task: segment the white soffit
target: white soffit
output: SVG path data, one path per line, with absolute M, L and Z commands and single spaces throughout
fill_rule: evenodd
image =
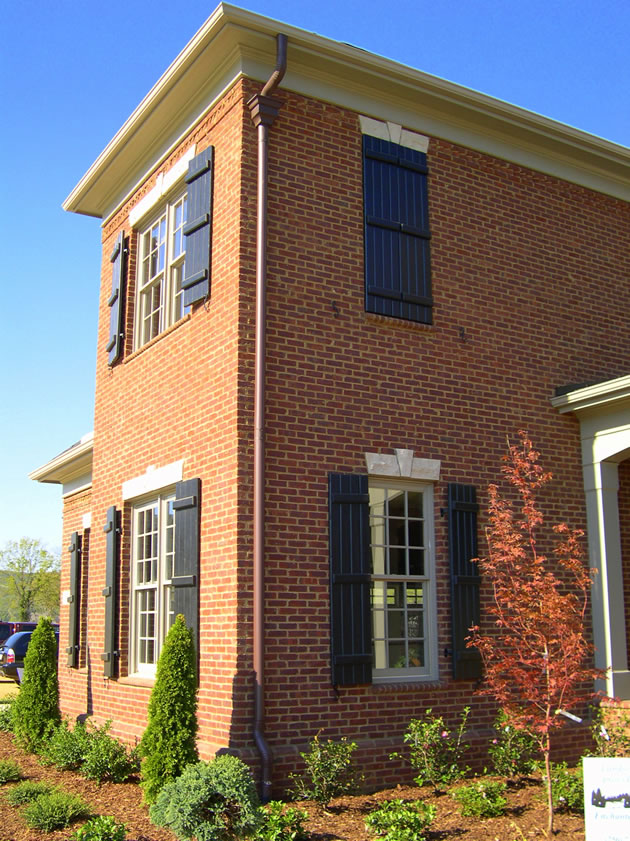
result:
M 288 35 L 288 66 L 281 88 L 328 101 L 377 119 L 398 124 L 416 132 L 442 138 L 630 201 L 630 150 L 626 148 L 501 101 L 346 44 L 337 42 L 226 4 L 220 4 L 131 115 L 62 205 L 67 210 L 103 218 L 112 213 L 129 193 L 168 154 L 195 123 L 242 75 L 266 82 L 276 62 L 276 33 Z

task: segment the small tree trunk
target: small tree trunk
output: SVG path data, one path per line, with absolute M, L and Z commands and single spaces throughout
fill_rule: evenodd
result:
M 550 756 L 550 742 L 549 735 L 547 734 L 544 747 L 545 770 L 547 790 L 548 818 L 548 833 L 551 837 L 554 831 L 553 826 L 554 813 L 552 791 L 551 765 Z

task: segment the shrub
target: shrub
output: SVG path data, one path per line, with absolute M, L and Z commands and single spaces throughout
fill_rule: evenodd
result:
M 293 785 L 293 793 L 300 798 L 313 799 L 321 806 L 326 807 L 331 799 L 337 796 L 353 792 L 361 781 L 352 767 L 352 754 L 357 746 L 355 742 L 348 742 L 344 737 L 339 741 L 328 740 L 322 743 L 317 734 L 311 742 L 309 754 L 301 751 L 300 755 L 306 764 L 306 777 L 295 774 L 289 775 Z
M 238 758 L 228 755 L 221 755 L 209 762 L 200 762 L 188 766 L 178 778 L 163 787 L 155 804 L 150 807 L 150 819 L 158 826 L 168 827 L 179 838 L 200 841 L 228 841 L 245 837 L 255 831 L 259 821 L 258 798 L 252 777 L 247 766 Z
M 156 677 L 148 708 L 148 724 L 138 748 L 143 759 L 141 770 L 141 783 L 146 803 L 154 803 L 162 787 L 179 776 L 187 765 L 196 762 L 198 758 L 196 743 L 197 721 L 196 713 L 197 699 L 196 657 L 192 632 L 186 627 L 184 617 L 179 614 L 167 635 L 158 661 Z
M 507 805 L 507 801 L 504 795 L 506 790 L 506 784 L 502 782 L 481 780 L 472 784 L 458 788 L 451 792 L 451 796 L 460 804 L 462 816 L 481 817 L 495 817 L 503 814 Z
M 25 780 L 17 785 L 10 791 L 6 795 L 8 802 L 13 806 L 20 806 L 33 800 L 41 795 L 50 793 L 54 787 L 48 783 L 41 781 Z
M 49 619 L 42 617 L 32 634 L 24 660 L 24 672 L 19 694 L 11 706 L 13 730 L 18 744 L 28 750 L 36 752 L 51 729 L 59 725 L 60 719 L 58 696 L 57 663 L 57 644 L 55 634 Z
M 126 835 L 126 826 L 118 822 L 111 816 L 98 816 L 91 819 L 75 832 L 72 837 L 73 841 L 125 841 Z
M 538 752 L 538 747 L 533 736 L 525 730 L 518 729 L 508 723 L 508 719 L 504 711 L 500 710 L 494 725 L 497 736 L 492 740 L 488 752 L 496 773 L 501 776 L 512 777 L 533 773 L 538 766 L 535 757 Z
M 80 767 L 89 748 L 90 738 L 84 722 L 77 722 L 72 730 L 68 721 L 64 719 L 41 746 L 40 751 L 44 764 L 52 764 L 61 770 L 75 770 Z
M 87 749 L 78 772 L 87 778 L 101 782 L 106 780 L 118 783 L 123 782 L 139 771 L 139 758 L 135 749 L 130 751 L 126 746 L 109 734 L 110 720 L 100 727 L 91 724 L 90 729 L 86 729 L 87 739 Z
M 609 703 L 604 710 L 600 705 L 593 710 L 591 730 L 595 745 L 595 755 L 606 757 L 625 757 L 630 756 L 630 711 L 619 706 Z
M 403 740 L 409 747 L 409 760 L 412 766 L 418 773 L 414 779 L 419 787 L 430 782 L 437 793 L 444 786 L 463 778 L 470 769 L 463 764 L 463 755 L 468 746 L 462 742 L 470 709 L 466 707 L 462 713 L 460 723 L 454 734 L 449 730 L 441 716 L 434 716 L 430 708 L 426 710 L 424 719 L 412 719 Z M 393 753 L 389 758 L 399 758 L 401 754 Z
M 569 769 L 566 762 L 551 763 L 551 785 L 552 801 L 554 810 L 578 813 L 583 812 L 584 802 L 583 779 L 579 769 Z
M 90 816 L 87 804 L 78 797 L 69 793 L 57 790 L 41 795 L 27 804 L 23 812 L 23 816 L 28 825 L 33 828 L 48 832 L 67 827 L 74 821 Z
M 386 803 L 382 806 L 368 815 L 365 821 L 367 828 L 386 841 L 423 841 L 426 830 L 433 820 L 436 812 L 435 806 L 418 801 L 408 802 L 398 799 Z
M 14 701 L 16 696 L 6 696 L 0 703 L 0 731 L 7 732 L 12 732 L 13 726 L 11 710 L 11 706 Z
M 256 841 L 308 841 L 309 835 L 304 826 L 304 822 L 309 814 L 303 810 L 285 806 L 281 801 L 271 801 L 265 806 L 260 807 L 259 817 L 261 822 L 254 837 Z
M 16 761 L 10 759 L 6 760 L 0 760 L 0 784 L 15 781 L 21 779 L 21 771 L 19 766 Z

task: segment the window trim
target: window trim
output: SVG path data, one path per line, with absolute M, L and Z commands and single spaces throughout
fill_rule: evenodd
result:
M 423 576 L 394 576 L 385 574 L 376 576 L 372 570 L 371 581 L 423 581 L 425 659 L 426 665 L 422 667 L 387 668 L 379 669 L 372 665 L 372 680 L 374 684 L 420 682 L 429 682 L 438 680 L 438 631 L 437 616 L 434 507 L 434 488 L 432 483 L 391 476 L 380 476 L 370 475 L 369 480 L 369 488 L 383 488 L 418 491 L 423 493 L 423 502 L 425 569 Z M 371 603 L 371 616 L 374 623 L 374 608 Z M 372 642 L 374 642 L 374 625 L 372 625 Z
M 162 201 L 152 207 L 152 213 L 143 218 L 142 224 L 137 224 L 135 228 L 137 235 L 137 250 L 134 315 L 133 322 L 134 353 L 152 342 L 174 325 L 190 311 L 190 307 L 182 306 L 182 316 L 176 314 L 176 300 L 183 292 L 182 285 L 186 252 L 186 241 L 183 231 L 186 220 L 185 213 L 180 224 L 176 225 L 175 214 L 177 207 L 183 202 L 188 202 L 188 190 L 179 178 L 178 183 Z M 145 253 L 145 242 L 151 237 L 152 229 L 159 226 L 164 219 L 163 265 L 144 281 L 144 268 L 152 252 Z M 145 315 L 147 299 L 159 285 L 160 291 L 159 307 Z M 149 336 L 145 339 L 145 324 L 154 311 L 158 311 L 158 324 L 156 328 L 151 327 Z M 178 230 L 180 235 L 180 249 L 174 255 L 174 235 Z
M 172 578 L 166 578 L 167 552 L 166 547 L 168 526 L 163 518 L 168 511 L 169 504 L 174 504 L 176 497 L 175 485 L 159 489 L 159 492 L 134 499 L 131 508 L 130 592 L 129 597 L 130 612 L 128 658 L 129 667 L 128 678 L 155 678 L 158 659 L 168 630 L 169 603 L 173 590 Z M 158 523 L 158 535 L 157 576 L 154 587 L 150 586 L 153 582 L 146 584 L 138 584 L 137 525 L 137 514 L 157 504 L 159 506 Z M 140 626 L 139 592 L 156 590 L 154 641 L 154 663 L 139 663 L 140 640 L 139 636 Z M 175 527 L 176 523 L 175 510 L 172 508 L 172 536 L 171 555 L 173 565 L 175 554 Z

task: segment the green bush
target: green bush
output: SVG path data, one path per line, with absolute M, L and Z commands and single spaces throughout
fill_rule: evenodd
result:
M 41 795 L 50 793 L 54 788 L 51 784 L 41 781 L 26 780 L 20 783 L 7 793 L 6 797 L 11 806 L 20 806 L 33 800 Z
M 584 802 L 583 779 L 580 769 L 570 769 L 565 761 L 560 763 L 551 763 L 551 787 L 553 807 L 555 811 L 565 811 L 575 813 L 582 813 L 584 808 Z
M 13 729 L 17 742 L 24 748 L 31 751 L 37 751 L 52 728 L 57 727 L 60 721 L 57 669 L 57 646 L 55 634 L 50 620 L 42 616 L 32 634 L 24 661 L 24 672 L 19 693 L 11 707 Z
M 50 832 L 67 827 L 73 822 L 89 816 L 89 809 L 86 803 L 76 796 L 62 791 L 57 790 L 41 795 L 27 804 L 23 812 L 23 817 L 30 827 L 46 832 Z
M 443 787 L 465 777 L 469 770 L 463 763 L 463 755 L 468 746 L 463 742 L 463 738 L 470 709 L 466 707 L 462 713 L 459 725 L 454 733 L 449 730 L 441 716 L 434 716 L 430 708 L 426 710 L 424 719 L 412 719 L 403 739 L 409 748 L 409 760 L 412 766 L 418 773 L 414 780 L 419 787 L 428 783 L 432 784 L 437 793 Z M 392 753 L 389 758 L 401 758 L 400 753 Z
M 139 771 L 139 758 L 136 750 L 130 750 L 108 732 L 112 721 L 108 721 L 100 727 L 93 725 L 86 729 L 87 739 L 87 749 L 78 772 L 88 779 L 99 781 L 123 782 Z
M 368 815 L 365 821 L 367 828 L 386 841 L 423 841 L 427 829 L 434 819 L 436 812 L 435 806 L 418 801 L 407 802 L 397 799 L 386 803 Z
M 71 729 L 68 721 L 64 719 L 41 746 L 40 751 L 44 764 L 51 764 L 62 770 L 76 770 L 81 766 L 88 751 L 90 742 L 90 737 L 84 722 L 79 722 Z
M 188 766 L 179 778 L 163 786 L 155 804 L 150 807 L 150 819 L 158 826 L 168 827 L 180 839 L 195 839 L 199 841 L 231 841 L 245 837 L 255 831 L 259 822 L 258 797 L 249 769 L 240 759 L 229 755 L 221 755 L 209 762 L 200 762 Z
M 271 801 L 266 806 L 261 806 L 259 814 L 261 822 L 254 837 L 255 841 L 308 841 L 309 835 L 304 826 L 304 822 L 308 817 L 308 812 L 292 807 L 286 807 L 281 801 Z
M 481 817 L 495 817 L 503 814 L 507 805 L 507 799 L 505 798 L 506 784 L 502 782 L 482 780 L 472 784 L 458 788 L 451 792 L 451 796 L 460 804 L 462 816 Z
M 625 757 L 630 756 L 630 711 L 609 702 L 604 716 L 604 709 L 600 706 L 593 709 L 591 730 L 595 745 L 595 755 L 606 757 Z
M 186 627 L 184 617 L 179 614 L 167 635 L 157 665 L 156 679 L 150 698 L 148 710 L 148 724 L 138 748 L 143 759 L 141 767 L 141 783 L 146 803 L 154 803 L 163 786 L 180 775 L 186 766 L 199 760 L 196 745 L 197 721 L 196 713 L 197 695 L 196 656 L 192 632 Z
M 6 696 L 0 703 L 0 731 L 7 732 L 13 732 L 13 727 L 11 708 L 12 704 L 17 696 Z
M 537 767 L 536 757 L 538 750 L 534 737 L 526 731 L 517 729 L 508 723 L 508 719 L 504 711 L 500 710 L 494 725 L 497 736 L 492 740 L 488 752 L 494 768 L 498 775 L 508 777 L 514 777 L 533 773 Z
M 125 841 L 126 835 L 126 826 L 118 822 L 111 816 L 98 816 L 91 819 L 86 823 L 72 835 L 73 841 Z
M 6 760 L 0 760 L 0 784 L 15 781 L 21 779 L 21 771 L 17 762 L 13 760 L 10 759 Z
M 322 743 L 317 734 L 311 742 L 309 753 L 299 753 L 306 765 L 306 775 L 290 774 L 289 777 L 292 781 L 292 793 L 299 798 L 312 799 L 325 808 L 332 798 L 355 791 L 360 783 L 360 779 L 352 767 L 352 754 L 357 746 L 355 742 L 348 742 L 344 737 L 339 741 L 328 740 Z

